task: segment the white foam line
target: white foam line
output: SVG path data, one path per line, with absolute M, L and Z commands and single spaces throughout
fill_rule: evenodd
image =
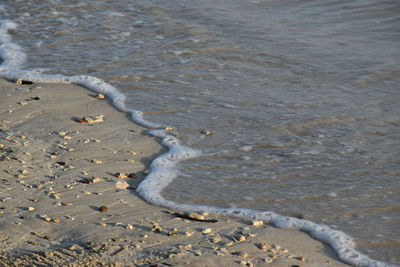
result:
M 167 152 L 154 159 L 150 167 L 150 173 L 138 187 L 137 192 L 147 201 L 152 204 L 176 210 L 181 210 L 194 212 L 202 211 L 229 216 L 254 220 L 262 220 L 281 228 L 294 228 L 308 233 L 314 238 L 330 245 L 336 252 L 342 261 L 357 266 L 375 267 L 396 266 L 374 260 L 356 250 L 352 237 L 338 230 L 334 230 L 327 226 L 315 223 L 307 220 L 284 216 L 269 211 L 261 212 L 248 209 L 240 209 L 232 208 L 226 209 L 200 205 L 180 204 L 164 199 L 161 194 L 162 190 L 178 176 L 177 164 L 184 160 L 200 156 L 201 152 L 181 145 L 177 139 L 164 130 L 162 126 L 144 119 L 141 111 L 134 110 L 126 107 L 125 103 L 126 97 L 113 86 L 96 77 L 83 75 L 76 76 L 54 75 L 44 74 L 36 70 L 23 70 L 22 67 L 26 60 L 26 56 L 21 47 L 11 41 L 11 37 L 8 32 L 16 28 L 16 24 L 9 21 L 0 21 L 0 56 L 3 61 L 0 67 L 0 77 L 14 81 L 23 80 L 46 83 L 71 83 L 80 85 L 92 91 L 104 94 L 113 101 L 114 106 L 119 110 L 130 114 L 133 121 L 142 126 L 152 129 L 149 133 L 162 139 L 162 144 L 168 148 Z

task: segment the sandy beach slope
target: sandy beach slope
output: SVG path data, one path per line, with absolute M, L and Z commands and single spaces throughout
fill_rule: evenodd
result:
M 81 87 L 73 85 L 45 84 L 19 85 L 0 79 L 0 266 L 224 266 L 344 266 L 329 247 L 296 230 L 281 230 L 268 225 L 254 225 L 248 221 L 210 215 L 194 218 L 145 203 L 134 190 L 145 174 L 150 161 L 165 150 L 157 140 L 145 134 L 145 129 L 133 124 L 126 115 L 115 110 L 105 99 L 101 100 L 93 93 Z M 104 115 L 104 120 L 96 123 L 80 123 L 83 117 Z

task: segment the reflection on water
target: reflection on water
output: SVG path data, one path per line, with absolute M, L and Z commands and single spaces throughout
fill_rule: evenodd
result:
M 128 94 L 130 106 L 144 111 L 151 120 L 177 127 L 179 134 L 186 144 L 203 150 L 206 156 L 181 164 L 182 175 L 165 190 L 164 195 L 173 201 L 206 204 L 224 207 L 232 206 L 275 211 L 285 214 L 292 214 L 331 225 L 355 237 L 362 250 L 374 258 L 399 264 L 400 172 L 399 167 L 400 113 L 398 84 L 400 80 L 400 49 L 399 45 L 400 5 L 395 1 L 246 1 L 200 0 L 193 3 L 181 0 L 165 1 L 62 1 L 4 0 L 2 17 L 18 22 L 20 28 L 14 34 L 15 40 L 26 49 L 29 56 L 28 68 L 41 68 L 49 73 L 78 74 L 84 73 L 106 79 Z M 200 133 L 204 130 L 212 132 L 208 137 Z

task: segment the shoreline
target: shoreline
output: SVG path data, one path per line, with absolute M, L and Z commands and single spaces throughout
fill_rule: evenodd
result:
M 104 100 L 97 99 L 96 94 L 80 86 L 69 84 L 40 84 L 18 85 L 0 79 L 0 93 L 3 97 L 0 101 L 0 137 L 1 151 L 4 157 L 0 164 L 0 171 L 5 175 L 1 182 L 0 250 L 2 254 L 0 261 L 8 265 L 68 264 L 72 266 L 77 264 L 92 265 L 143 265 L 162 264 L 204 266 L 228 265 L 267 266 L 349 266 L 338 260 L 333 249 L 300 231 L 287 229 L 282 230 L 269 225 L 253 226 L 251 221 L 220 216 L 205 216 L 218 222 L 192 221 L 166 209 L 146 204 L 134 190 L 144 177 L 151 160 L 165 149 L 151 137 L 144 135 L 145 128 L 133 124 L 126 114 L 118 111 Z M 104 115 L 104 121 L 92 124 L 80 123 L 76 120 L 89 116 L 94 116 Z M 100 212 L 100 206 L 106 206 L 108 211 Z

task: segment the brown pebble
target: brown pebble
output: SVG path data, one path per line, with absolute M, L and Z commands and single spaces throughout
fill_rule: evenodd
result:
M 47 240 L 51 239 L 46 235 L 42 237 L 44 238 L 43 239 Z
M 62 206 L 73 206 L 73 204 L 71 203 L 62 203 Z
M 108 211 L 108 207 L 104 206 L 100 206 L 102 207 L 99 207 L 99 211 L 101 212 L 105 212 Z
M 50 220 L 54 223 L 58 223 L 61 221 L 59 219 L 55 218 Z
M 305 261 L 305 258 L 301 256 L 297 256 L 299 257 L 296 257 L 296 259 L 301 261 Z
M 138 178 L 138 175 L 135 173 L 131 173 L 127 175 L 127 177 L 133 179 Z

